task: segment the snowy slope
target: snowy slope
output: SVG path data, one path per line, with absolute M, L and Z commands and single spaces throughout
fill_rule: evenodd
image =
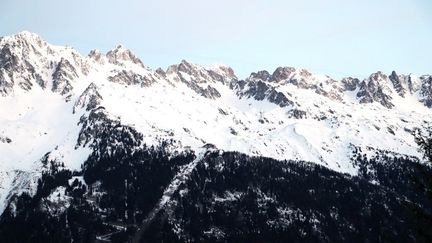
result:
M 32 185 L 44 168 L 41 162 L 45 155 L 71 169 L 79 169 L 92 150 L 88 145 L 78 145 L 77 141 L 83 121 L 91 108 L 104 107 L 111 117 L 134 128 L 143 135 L 142 144 L 157 145 L 166 140 L 176 140 L 176 150 L 197 150 L 208 142 L 225 151 L 238 151 L 251 155 L 266 156 L 282 160 L 287 159 L 303 160 L 318 163 L 340 172 L 357 174 L 357 167 L 351 162 L 354 147 L 366 148 L 370 147 L 419 157 L 411 131 L 417 127 L 422 127 L 432 116 L 432 76 L 396 75 L 387 76 L 379 72 L 363 80 L 350 78 L 336 80 L 324 75 L 314 75 L 305 70 L 293 68 L 278 68 L 272 75 L 266 71 L 255 72 L 245 80 L 238 79 L 231 68 L 221 65 L 207 68 L 183 61 L 179 64 L 170 66 L 166 71 L 148 69 L 129 49 L 119 45 L 105 55 L 95 50 L 85 58 L 71 48 L 50 45 L 33 33 L 22 32 L 13 36 L 3 37 L 0 41 L 0 210 L 4 209 L 4 202 L 10 194 L 25 190 L 32 191 Z

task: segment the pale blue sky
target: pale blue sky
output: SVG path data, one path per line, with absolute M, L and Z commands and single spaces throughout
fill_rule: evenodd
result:
M 426 0 L 242 0 L 152 0 L 142 1 L 78 0 L 70 1 L 48 0 L 0 0 L 0 36 L 7 35 L 26 30 L 37 33 L 50 43 L 73 46 L 85 56 L 92 48 L 107 51 L 120 42 L 137 54 L 144 63 L 151 68 L 165 67 L 185 59 L 205 65 L 216 63 L 223 63 L 233 67 L 239 77 L 244 78 L 251 72 L 266 69 L 272 72 L 278 66 L 291 66 L 307 68 L 313 72 L 330 75 L 336 78 L 349 75 L 362 78 L 377 70 L 388 72 L 396 70 L 402 73 L 432 74 L 432 1 Z

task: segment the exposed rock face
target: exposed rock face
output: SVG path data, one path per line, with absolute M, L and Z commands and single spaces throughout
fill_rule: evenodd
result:
M 197 93 L 204 97 L 212 99 L 216 99 L 222 96 L 220 92 L 214 87 L 216 83 L 221 83 L 225 85 L 237 80 L 233 70 L 228 67 L 220 65 L 211 69 L 207 69 L 201 66 L 182 60 L 181 64 L 175 65 L 171 65 L 167 70 L 165 74 L 168 79 L 174 82 L 181 82 Z
M 255 81 L 270 81 L 271 76 L 269 72 L 265 70 L 256 72 L 254 72 L 249 76 L 248 80 Z
M 245 80 L 236 81 L 231 83 L 230 88 L 236 91 L 237 95 L 240 97 L 252 98 L 259 101 L 266 100 L 270 102 L 278 105 L 281 107 L 292 106 L 293 102 L 287 98 L 285 94 L 276 90 L 274 86 L 268 82 L 273 78 L 267 71 L 263 70 L 252 74 Z
M 381 72 L 376 73 L 372 74 L 369 78 L 364 80 L 360 83 L 360 87 L 359 91 L 357 95 L 361 103 L 371 103 L 375 101 L 386 107 L 390 109 L 395 106 L 392 102 L 392 91 L 389 87 L 389 80 L 387 76 Z
M 179 72 L 181 76 L 179 77 L 183 77 L 185 78 L 183 79 L 188 81 L 192 81 L 196 83 L 205 83 L 208 81 L 206 80 L 211 80 L 208 74 L 207 70 L 199 66 L 190 63 L 185 60 L 182 60 L 180 64 L 177 67 L 177 72 Z M 190 76 L 190 78 L 184 77 L 184 74 L 186 74 Z
M 405 76 L 403 75 L 397 75 L 395 71 L 392 71 L 391 75 L 389 77 L 393 84 L 393 86 L 397 93 L 402 97 L 404 97 L 406 92 L 407 92 L 407 87 L 405 87 Z
M 237 76 L 235 75 L 234 70 L 230 67 L 223 65 L 218 65 L 208 70 L 210 77 L 215 80 L 223 83 L 226 84 L 234 80 L 237 80 Z
M 38 85 L 44 90 L 48 85 L 52 87 L 52 91 L 67 95 L 73 88 L 71 84 L 78 76 L 78 72 L 87 75 L 90 67 L 76 51 L 70 48 L 56 48 L 45 42 L 37 35 L 27 32 L 22 32 L 15 35 L 3 38 L 0 42 L 0 93 L 3 95 L 10 93 L 15 85 L 20 88 L 27 91 L 31 90 L 34 85 Z
M 322 77 L 315 76 L 306 70 L 302 69 L 297 69 L 290 67 L 278 67 L 271 76 L 267 71 L 260 71 L 256 73 L 252 73 L 246 80 L 246 83 L 240 82 L 238 84 L 230 85 L 238 90 L 246 89 L 242 91 L 236 91 L 242 96 L 253 97 L 258 100 L 266 99 L 273 103 L 275 103 L 282 107 L 293 105 L 293 102 L 288 99 L 287 95 L 291 94 L 277 91 L 278 88 L 286 85 L 293 85 L 298 88 L 312 90 L 318 94 L 333 100 L 342 100 L 343 89 L 337 81 L 330 78 L 328 76 Z
M 221 96 L 221 95 L 217 89 L 210 85 L 204 85 L 204 87 L 202 87 L 202 86 L 192 82 L 193 83 L 187 83 L 187 86 L 193 90 L 197 93 L 204 97 L 212 99 L 220 98 Z
M 287 114 L 289 118 L 302 119 L 307 118 L 307 113 L 305 111 L 297 109 L 292 109 L 288 111 Z
M 393 242 L 432 242 L 429 219 L 432 211 L 429 187 L 432 169 L 420 162 L 416 145 L 411 136 L 417 127 L 423 126 L 432 114 L 425 106 L 432 107 L 432 77 L 376 73 L 363 81 L 353 78 L 335 80 L 327 76 L 313 74 L 303 69 L 280 67 L 272 74 L 266 71 L 254 72 L 246 80 L 238 80 L 231 68 L 222 65 L 207 68 L 184 61 L 167 69 L 148 70 L 127 48 L 119 47 L 105 55 L 93 50 L 86 59 L 70 48 L 54 47 L 29 35 L 0 39 L 0 91 L 8 97 L 0 97 L 0 125 L 0 238 L 2 242 L 135 242 L 137 232 L 143 232 L 138 239 L 148 242 L 370 242 L 388 241 Z M 410 101 L 413 107 L 398 107 L 402 101 Z M 367 103 L 374 102 L 377 106 L 358 104 L 359 100 Z
M 164 70 L 161 68 L 157 68 L 155 72 L 159 75 L 164 78 L 166 78 L 166 74 Z
M 92 82 L 80 96 L 74 105 L 73 109 L 73 113 L 74 113 L 78 110 L 76 109 L 84 108 L 88 111 L 94 109 L 100 105 L 102 100 L 102 96 L 100 95 L 98 91 L 98 87 L 93 83 Z
M 421 97 L 420 102 L 421 102 L 426 106 L 430 108 L 432 108 L 432 76 L 427 75 L 420 77 L 421 82 L 420 93 Z
M 101 51 L 95 50 L 91 50 L 89 54 L 88 55 L 89 58 L 102 65 L 105 64 L 105 59 L 106 59 L 105 55 L 100 52 Z
M 311 90 L 318 94 L 337 101 L 343 101 L 344 91 L 353 91 L 358 90 L 357 95 L 360 103 L 368 103 L 377 102 L 388 108 L 393 108 L 392 96 L 396 94 L 403 98 L 408 95 L 419 95 L 418 100 L 427 106 L 431 108 L 430 76 L 422 76 L 418 78 L 412 75 L 402 75 L 392 72 L 388 77 L 380 72 L 374 74 L 362 81 L 355 78 L 347 78 L 337 81 L 327 76 L 315 75 L 304 69 L 298 69 L 291 67 L 279 67 L 271 74 L 265 70 L 253 73 L 244 81 L 252 83 L 248 85 L 237 83 L 238 79 L 231 68 L 221 65 L 210 68 L 204 68 L 198 65 L 192 64 L 184 60 L 180 64 L 170 66 L 165 73 L 162 69 L 154 71 L 145 68 L 142 62 L 128 49 L 120 45 L 105 55 L 96 50 L 90 52 L 87 59 L 82 58 L 77 52 L 67 48 L 59 53 L 58 49 L 54 48 L 33 33 L 23 32 L 16 35 L 0 39 L 0 94 L 4 96 L 12 92 L 15 86 L 27 91 L 35 85 L 45 88 L 50 86 L 53 91 L 68 96 L 73 89 L 73 82 L 82 75 L 88 75 L 93 64 L 104 65 L 108 63 L 118 65 L 121 70 L 113 71 L 107 80 L 127 85 L 140 85 L 146 87 L 163 79 L 174 86 L 177 81 L 185 84 L 191 89 L 203 96 L 210 99 L 216 99 L 222 96 L 215 84 L 219 83 L 233 87 L 248 89 L 241 91 L 237 90 L 238 95 L 261 99 L 265 98 L 282 106 L 290 105 L 289 94 L 278 91 L 280 86 L 293 85 L 301 89 Z M 143 73 L 127 69 L 127 63 L 137 65 L 145 70 Z M 64 57 L 62 53 L 71 53 Z M 91 64 L 86 60 L 92 60 Z
M 144 67 L 144 66 L 140 59 L 135 56 L 130 50 L 119 44 L 116 48 L 108 52 L 106 55 L 107 58 L 110 63 L 118 65 L 124 65 L 124 62 L 131 62 L 142 67 Z
M 34 84 L 37 84 L 44 88 L 46 87 L 47 81 L 42 78 L 45 74 L 43 69 L 49 68 L 49 64 L 47 58 L 41 53 L 51 53 L 52 51 L 42 39 L 37 35 L 26 32 L 22 32 L 16 35 L 3 38 L 0 42 L 0 94 L 5 95 L 11 92 L 12 88 L 15 84 L 27 91 L 31 89 Z
M 335 100 L 342 100 L 342 95 L 343 89 L 336 80 L 334 80 L 327 76 L 319 77 L 312 74 L 308 71 L 304 69 L 298 69 L 291 67 L 278 67 L 271 76 L 267 71 L 261 71 L 257 73 L 252 73 L 247 80 L 251 81 L 255 81 L 260 80 L 264 82 L 274 83 L 278 85 L 284 85 L 291 84 L 296 86 L 302 89 L 308 89 L 312 90 L 316 93 Z
M 63 95 L 68 93 L 72 91 L 73 87 L 71 83 L 72 83 L 74 79 L 78 78 L 78 76 L 76 68 L 67 60 L 63 58 L 62 58 L 58 64 L 52 76 L 53 82 L 52 91 L 54 92 L 58 92 Z
M 5 136 L 0 136 L 0 142 L 3 143 L 10 143 L 13 141 L 11 139 Z
M 409 74 L 411 75 L 406 76 L 406 78 L 407 86 L 411 94 L 412 94 L 418 91 L 420 87 L 420 81 L 416 76 Z M 421 76 L 423 77 L 427 77 L 427 75 L 425 76 Z
M 343 78 L 341 81 L 342 84 L 344 89 L 347 91 L 352 91 L 356 90 L 360 83 L 360 80 L 356 78 L 348 77 L 347 78 Z
M 289 100 L 284 93 L 278 92 L 275 88 L 268 84 L 264 82 L 259 80 L 260 81 L 239 81 L 235 83 L 232 83 L 231 88 L 235 90 L 240 97 L 252 98 L 259 101 L 266 100 L 270 102 L 278 105 L 281 107 L 291 106 L 294 104 L 293 101 Z
M 145 76 L 132 72 L 134 71 L 130 71 L 122 70 L 123 71 L 119 71 L 117 74 L 108 77 L 108 80 L 112 82 L 128 85 L 134 85 L 141 84 L 141 86 L 150 86 L 153 82 L 157 81 L 152 77 Z
M 412 94 L 418 91 L 419 87 L 418 80 L 417 78 L 412 76 L 413 75 L 399 75 L 394 71 L 393 70 L 391 74 L 389 77 L 393 85 L 394 90 L 402 97 L 405 97 L 406 94 Z
M 298 80 L 297 79 L 293 77 L 295 75 L 296 69 L 292 67 L 278 67 L 269 78 L 269 81 L 277 82 L 286 81 L 290 83 L 292 83 L 296 85 L 298 84 Z M 303 73 L 308 75 L 306 76 L 309 77 L 310 77 L 310 73 L 306 72 Z
M 245 81 L 252 83 L 248 86 L 240 82 L 232 87 L 242 88 L 249 87 L 256 87 L 243 92 L 239 92 L 239 96 L 247 94 L 249 98 L 255 96 L 258 100 L 262 99 L 263 95 L 251 94 L 258 91 L 264 92 L 267 90 L 264 86 L 278 87 L 291 84 L 301 89 L 307 89 L 312 90 L 316 93 L 333 100 L 342 101 L 345 91 L 357 91 L 356 95 L 360 103 L 371 103 L 376 102 L 389 109 L 395 107 L 392 101 L 394 93 L 404 98 L 408 94 L 414 96 L 418 90 L 420 95 L 419 101 L 430 107 L 432 101 L 430 87 L 430 76 L 425 75 L 418 78 L 412 75 L 398 75 L 394 70 L 389 77 L 381 72 L 372 73 L 368 78 L 361 81 L 359 79 L 350 77 L 344 78 L 339 81 L 332 79 L 327 76 L 317 76 L 312 74 L 306 70 L 289 67 L 279 67 L 271 74 L 265 70 L 252 73 Z M 283 93 L 278 96 L 283 97 Z
M 14 82 L 13 81 L 13 72 L 12 72 L 15 67 L 18 66 L 18 57 L 14 56 L 11 50 L 11 48 L 9 44 L 7 44 L 3 46 L 3 47 L 0 51 L 0 66 L 1 70 L 0 77 L 0 85 L 1 89 L 0 91 L 2 94 L 6 94 L 10 91 L 13 86 Z
M 224 66 L 220 65 L 216 67 L 208 69 L 198 65 L 190 63 L 183 59 L 180 64 L 170 67 L 167 72 L 168 73 L 176 72 L 177 74 L 183 82 L 206 83 L 211 82 L 209 83 L 220 82 L 225 84 L 238 79 L 235 75 L 233 70 L 229 67 Z

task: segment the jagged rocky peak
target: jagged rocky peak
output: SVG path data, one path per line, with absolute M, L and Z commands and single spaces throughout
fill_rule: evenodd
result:
M 87 111 L 91 110 L 97 107 L 101 104 L 103 98 L 102 97 L 98 91 L 98 87 L 92 82 L 85 90 L 80 96 L 73 106 L 73 113 L 74 113 L 79 109 L 83 108 Z
M 340 84 L 340 83 L 326 75 L 315 75 L 311 73 L 305 69 L 297 69 L 293 67 L 278 67 L 271 75 L 266 71 L 261 71 L 257 73 L 252 73 L 248 80 L 248 81 L 259 80 L 266 82 L 274 83 L 283 85 L 288 84 L 292 84 L 302 89 L 310 89 L 315 91 L 315 93 L 319 94 L 331 99 L 336 100 L 342 100 L 342 95 L 343 89 Z
M 269 81 L 273 82 L 284 83 L 291 83 L 296 85 L 305 86 L 310 86 L 307 84 L 315 84 L 318 78 L 306 69 L 297 69 L 293 67 L 278 67 L 273 73 L 271 76 Z M 326 79 L 330 79 L 330 77 L 326 76 L 325 75 Z
M 389 74 L 389 78 L 393 84 L 393 86 L 397 93 L 402 97 L 404 97 L 407 90 L 405 79 L 405 76 L 403 75 L 399 75 L 394 71 L 393 70 L 390 76 Z
M 32 46 L 36 46 L 37 47 L 42 48 L 48 45 L 46 41 L 45 41 L 38 35 L 34 33 L 27 31 L 23 31 L 14 35 L 2 38 L 2 41 L 15 44 L 21 48 L 32 48 Z
M 273 73 L 270 78 L 270 81 L 277 82 L 284 81 L 292 79 L 297 70 L 293 67 L 278 67 Z M 304 70 L 305 75 L 307 73 L 310 77 L 310 73 L 305 70 Z
M 238 78 L 235 74 L 234 70 L 230 67 L 223 64 L 216 64 L 218 65 L 213 65 L 210 70 L 214 72 L 222 77 L 227 80 L 237 80 Z
M 329 84 L 330 86 L 338 82 L 326 75 L 315 75 L 305 69 L 299 69 L 292 67 L 279 67 L 270 75 L 268 71 L 261 71 L 252 73 L 247 80 L 259 80 L 267 82 L 272 82 L 282 84 L 294 84 L 300 88 L 311 89 L 315 89 L 317 85 Z
M 277 105 L 281 107 L 293 106 L 294 102 L 287 97 L 284 93 L 280 92 L 274 87 L 268 83 L 261 80 L 249 80 L 247 81 L 241 80 L 236 82 L 232 82 L 230 86 L 236 93 L 240 98 L 244 97 L 248 98 L 252 98 L 259 101 L 266 100 Z
M 73 88 L 72 84 L 73 80 L 79 77 L 76 69 L 67 59 L 63 58 L 61 58 L 53 74 L 52 75 L 53 82 L 52 89 L 53 92 L 58 92 L 63 95 L 69 93 Z
M 381 71 L 376 71 L 378 72 L 373 73 L 370 75 L 370 79 L 376 80 L 379 81 L 385 81 L 387 79 L 387 75 L 385 74 Z
M 159 67 L 159 68 L 156 69 L 155 72 L 157 74 L 161 77 L 166 78 L 166 73 L 163 69 Z
M 151 85 L 152 83 L 156 82 L 157 77 L 156 76 L 156 72 L 155 75 L 154 75 L 150 73 L 147 75 L 142 75 L 129 70 L 122 70 L 108 77 L 109 82 L 113 82 L 126 85 L 136 85 L 140 84 L 142 88 L 143 87 L 147 87 Z
M 412 75 L 399 75 L 394 71 L 393 70 L 390 76 L 389 74 L 389 78 L 392 83 L 395 90 L 401 97 L 405 97 L 406 92 L 411 94 L 417 91 L 418 91 L 419 87 L 418 79 Z
M 221 97 L 221 95 L 217 89 L 213 87 L 216 82 L 220 82 L 224 84 L 230 83 L 233 79 L 233 77 L 236 79 L 235 75 L 233 76 L 225 76 L 224 74 L 225 72 L 230 73 L 229 69 L 220 69 L 216 71 L 215 70 L 207 69 L 199 65 L 191 63 L 183 59 L 179 65 L 173 65 L 169 66 L 165 74 L 168 81 L 181 82 L 200 95 L 207 98 L 214 99 Z
M 98 50 L 97 49 L 93 49 L 93 51 L 92 49 L 88 55 L 89 58 L 100 64 L 104 64 L 105 62 L 105 57 L 106 59 L 105 55 Z
M 49 44 L 42 40 L 38 35 L 26 31 L 10 36 L 3 37 L 0 41 L 0 92 L 3 96 L 11 93 L 15 85 L 27 91 L 31 89 L 34 84 L 38 84 L 43 88 L 45 88 L 48 81 L 43 79 L 49 68 L 51 68 L 50 64 L 47 58 L 47 54 L 53 54 L 53 51 Z
M 220 82 L 226 84 L 234 80 L 238 80 L 232 68 L 224 65 L 219 65 L 213 66 L 209 68 L 206 68 L 200 65 L 194 64 L 183 59 L 179 65 L 173 65 L 168 68 L 167 73 L 168 74 L 176 73 L 179 77 L 181 81 L 185 82 L 204 83 Z
M 199 83 L 205 83 L 209 81 L 213 81 L 206 71 L 202 66 L 191 63 L 185 60 L 182 60 L 180 64 L 178 64 L 176 68 L 172 67 L 170 68 L 174 71 L 175 70 L 180 77 L 182 81 L 194 82 Z
M 251 74 L 247 79 L 247 80 L 252 81 L 257 81 L 259 80 L 267 82 L 273 82 L 290 81 L 293 77 L 297 70 L 295 68 L 291 67 L 279 67 L 271 74 L 265 70 L 260 71 L 251 73 Z
M 342 78 L 341 83 L 344 89 L 344 90 L 348 91 L 352 91 L 356 90 L 360 83 L 360 80 L 356 78 L 350 77 L 344 77 L 346 78 Z
M 247 80 L 254 81 L 259 81 L 257 80 L 266 81 L 270 81 L 271 76 L 269 72 L 265 70 L 260 71 L 251 73 Z
M 122 45 L 117 45 L 114 49 L 107 52 L 106 57 L 107 57 L 109 62 L 113 64 L 121 65 L 125 62 L 131 62 L 144 68 L 144 65 L 139 58 L 134 55 L 131 51 Z
M 14 56 L 9 47 L 10 46 L 3 46 L 0 50 L 0 93 L 2 96 L 6 95 L 11 92 L 12 89 L 14 85 L 14 80 L 15 78 L 13 74 L 13 70 L 18 63 L 18 57 Z
M 366 79 L 361 82 L 359 86 L 360 87 L 357 96 L 359 99 L 360 103 L 368 103 L 377 102 L 387 108 L 391 108 L 395 106 L 392 102 L 392 90 L 390 87 L 391 82 L 385 74 L 380 71 L 372 74 Z
M 266 100 L 277 105 L 281 107 L 293 106 L 295 103 L 286 96 L 291 94 L 278 91 L 274 84 L 269 80 L 272 80 L 272 75 L 266 70 L 261 71 L 251 73 L 249 77 L 245 80 L 238 80 L 240 81 L 231 82 L 230 87 L 231 89 L 235 90 L 236 94 L 241 98 L 252 98 L 259 101 Z
M 8 48 L 11 53 L 20 59 L 29 61 L 29 62 L 37 60 L 39 61 L 45 61 L 40 59 L 46 59 L 46 54 L 51 55 L 55 54 L 55 51 L 52 45 L 51 45 L 44 40 L 37 34 L 26 31 L 22 31 L 14 35 L 8 36 L 3 37 L 0 41 L 0 48 Z
M 177 73 L 178 69 L 178 65 L 174 64 L 169 66 L 168 67 L 165 72 L 167 74 L 173 74 Z
M 420 102 L 421 102 L 426 106 L 430 108 L 432 108 L 432 76 L 428 75 L 424 75 L 420 77 L 421 82 L 420 93 Z

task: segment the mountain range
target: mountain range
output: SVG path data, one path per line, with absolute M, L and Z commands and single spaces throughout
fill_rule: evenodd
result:
M 425 129 L 432 117 L 432 76 L 376 72 L 365 78 L 351 77 L 337 79 L 292 67 L 279 67 L 271 73 L 265 70 L 253 72 L 245 79 L 237 77 L 233 69 L 223 65 L 204 67 L 184 60 L 167 68 L 150 69 L 131 51 L 120 44 L 105 54 L 93 49 L 86 57 L 69 47 L 51 45 L 36 34 L 25 31 L 0 38 L 0 214 L 0 237 L 11 242 L 60 242 L 73 240 L 77 242 L 171 241 L 240 242 L 246 241 L 263 242 L 273 241 L 364 242 L 412 241 L 427 242 L 430 236 L 431 189 L 428 185 L 432 171 L 424 161 L 415 139 L 414 131 Z M 28 233 L 18 236 L 23 228 Z

